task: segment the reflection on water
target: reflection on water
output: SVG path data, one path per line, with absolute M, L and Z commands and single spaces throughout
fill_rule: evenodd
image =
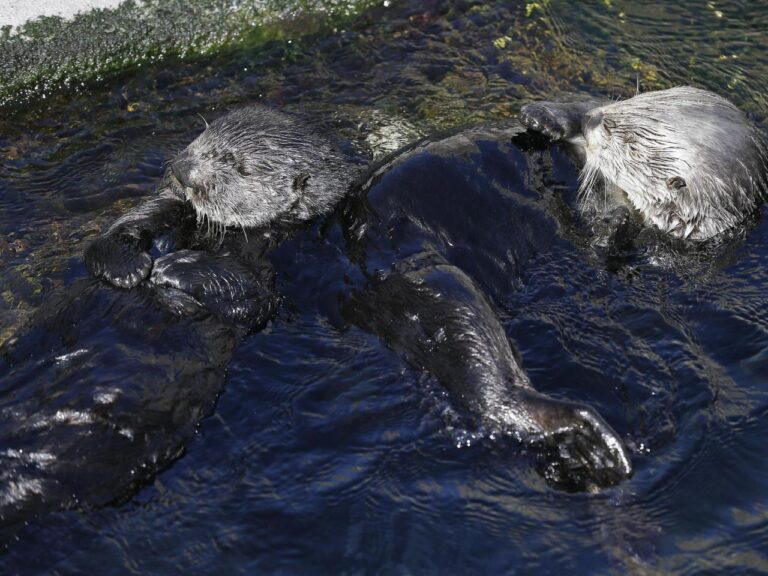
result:
M 425 383 L 374 338 L 357 330 L 339 331 L 318 313 L 308 283 L 282 281 L 286 301 L 270 329 L 242 341 L 230 366 L 223 396 L 182 458 L 124 506 L 91 512 L 52 514 L 25 527 L 2 559 L 9 572 L 260 572 L 569 573 L 576 564 L 582 572 L 766 572 L 768 468 L 764 448 L 768 430 L 768 315 L 765 298 L 768 228 L 763 221 L 716 259 L 647 247 L 614 272 L 588 265 L 582 250 L 556 250 L 522 277 L 504 305 L 503 321 L 538 389 L 608 407 L 618 432 L 631 439 L 636 471 L 632 481 L 598 496 L 550 492 L 511 444 L 461 431 L 438 387 Z M 355 151 L 380 154 L 417 134 L 458 124 L 513 116 L 527 100 L 571 91 L 618 95 L 688 83 L 718 91 L 761 120 L 766 114 L 768 6 L 742 2 L 595 2 L 404 2 L 366 12 L 345 29 L 252 47 L 233 47 L 201 60 L 168 60 L 137 73 L 118 75 L 84 93 L 55 95 L 27 107 L 9 110 L 0 124 L 0 340 L 5 340 L 54 290 L 86 275 L 80 259 L 85 241 L 155 187 L 166 161 L 200 131 L 203 117 L 239 103 L 260 100 L 308 114 L 315 123 L 335 130 Z M 284 270 L 323 270 L 332 257 L 306 237 L 284 263 Z M 528 185 L 568 196 L 575 184 L 573 169 L 554 151 L 532 159 L 571 176 Z

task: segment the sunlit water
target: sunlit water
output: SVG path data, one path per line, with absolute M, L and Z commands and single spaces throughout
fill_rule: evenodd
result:
M 285 300 L 278 316 L 265 331 L 248 337 L 237 347 L 218 405 L 180 458 L 125 504 L 94 511 L 49 514 L 23 527 L 0 560 L 7 573 L 573 573 L 760 573 L 768 571 L 768 387 L 767 226 L 763 218 L 747 236 L 716 256 L 647 248 L 611 272 L 593 262 L 578 242 L 549 250 L 501 301 L 503 323 L 537 389 L 593 404 L 630 444 L 636 471 L 633 479 L 595 496 L 549 490 L 514 444 L 466 431 L 436 384 L 413 370 L 374 337 L 356 329 L 341 331 L 320 314 L 309 283 L 296 273 L 327 272 L 331 255 L 310 239 L 294 242 L 298 253 L 276 255 Z M 118 75 L 86 91 L 56 95 L 7 113 L 0 122 L 0 340 L 9 338 L 50 293 L 86 275 L 81 260 L 84 244 L 123 211 L 154 190 L 166 161 L 204 127 L 200 118 L 255 99 L 304 114 L 334 130 L 357 151 L 379 155 L 431 129 L 512 116 L 528 100 L 568 92 L 619 95 L 692 82 L 721 93 L 761 120 L 767 112 L 768 8 L 749 2 L 622 3 L 624 2 L 404 3 L 372 10 L 342 28 L 253 48 L 232 48 L 201 61 L 166 60 L 145 70 Z M 575 184 L 574 170 L 547 185 L 567 198 Z M 555 151 L 541 154 L 543 162 L 564 161 Z

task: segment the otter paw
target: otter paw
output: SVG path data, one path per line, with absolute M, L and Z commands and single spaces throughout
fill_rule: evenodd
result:
M 189 250 L 180 250 L 157 259 L 150 277 L 150 283 L 157 287 L 183 293 L 191 297 L 203 307 L 220 319 L 251 328 L 263 326 L 267 322 L 274 312 L 276 300 L 273 284 L 273 271 L 268 265 L 247 267 L 228 255 Z
M 531 131 L 538 132 L 555 141 L 564 139 L 574 135 L 573 119 L 561 108 L 552 103 L 546 102 L 534 102 L 523 107 L 519 116 L 519 119 L 524 126 Z
M 562 403 L 551 423 L 553 427 L 531 439 L 530 445 L 535 457 L 534 466 L 550 485 L 556 488 L 572 492 L 585 491 L 595 492 L 602 488 L 612 486 L 631 476 L 632 466 L 628 453 L 622 441 L 594 410 L 586 406 L 568 403 Z
M 636 220 L 628 207 L 624 206 L 617 206 L 593 224 L 593 236 L 592 245 L 603 253 L 609 255 L 618 255 L 631 246 L 633 240 L 639 234 L 641 226 Z
M 84 256 L 86 265 L 89 272 L 93 277 L 103 279 L 116 287 L 125 288 L 132 288 L 148 277 L 152 267 L 152 258 L 146 250 L 139 239 L 129 235 L 117 234 L 108 234 L 97 238 L 87 248 Z
M 614 485 L 632 475 L 631 460 L 622 440 L 592 408 L 581 404 L 558 400 L 531 390 L 521 390 L 517 401 L 525 410 L 525 421 L 534 425 L 526 440 L 534 459 L 534 465 L 537 470 L 552 487 L 568 491 L 595 491 L 601 488 Z

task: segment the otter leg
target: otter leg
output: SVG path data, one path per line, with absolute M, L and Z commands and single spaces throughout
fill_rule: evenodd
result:
M 559 102 L 543 101 L 530 103 L 523 107 L 519 116 L 521 123 L 531 131 L 538 132 L 555 141 L 564 140 L 578 140 L 582 135 L 582 120 L 586 113 L 609 102 L 591 99 L 571 102 Z
M 160 294 L 166 305 L 182 314 L 191 309 L 203 308 L 221 320 L 249 329 L 260 329 L 271 317 L 274 312 L 277 300 L 274 285 L 274 272 L 268 263 L 247 267 L 229 254 L 215 254 L 201 251 L 181 250 L 156 259 L 149 281 L 151 285 L 161 289 Z
M 165 190 L 155 197 L 141 204 L 115 221 L 105 233 L 95 239 L 87 248 L 84 255 L 86 266 L 93 277 L 104 279 L 112 285 L 123 288 L 134 287 L 148 276 L 152 267 L 152 259 L 149 252 L 154 237 L 178 224 L 185 216 L 191 214 L 191 210 L 187 203 L 169 190 Z
M 373 280 L 364 292 L 354 292 L 345 306 L 344 315 L 360 327 L 379 336 L 412 365 L 430 372 L 447 388 L 454 400 L 478 418 L 486 427 L 514 435 L 527 445 L 535 455 L 537 467 L 548 482 L 560 488 L 579 490 L 615 484 L 631 474 L 631 463 L 623 442 L 592 408 L 580 404 L 556 400 L 534 391 L 489 303 L 477 286 L 459 269 L 446 263 L 417 262 L 412 260 L 382 279 Z

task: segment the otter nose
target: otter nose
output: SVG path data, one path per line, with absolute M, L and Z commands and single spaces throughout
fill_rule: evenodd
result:
M 194 187 L 194 179 L 195 167 L 193 162 L 187 158 L 181 158 L 173 162 L 171 169 L 174 175 L 181 184 L 186 187 Z
M 599 128 L 603 121 L 604 116 L 602 112 L 594 112 L 588 114 L 584 116 L 582 131 L 585 134 Z

